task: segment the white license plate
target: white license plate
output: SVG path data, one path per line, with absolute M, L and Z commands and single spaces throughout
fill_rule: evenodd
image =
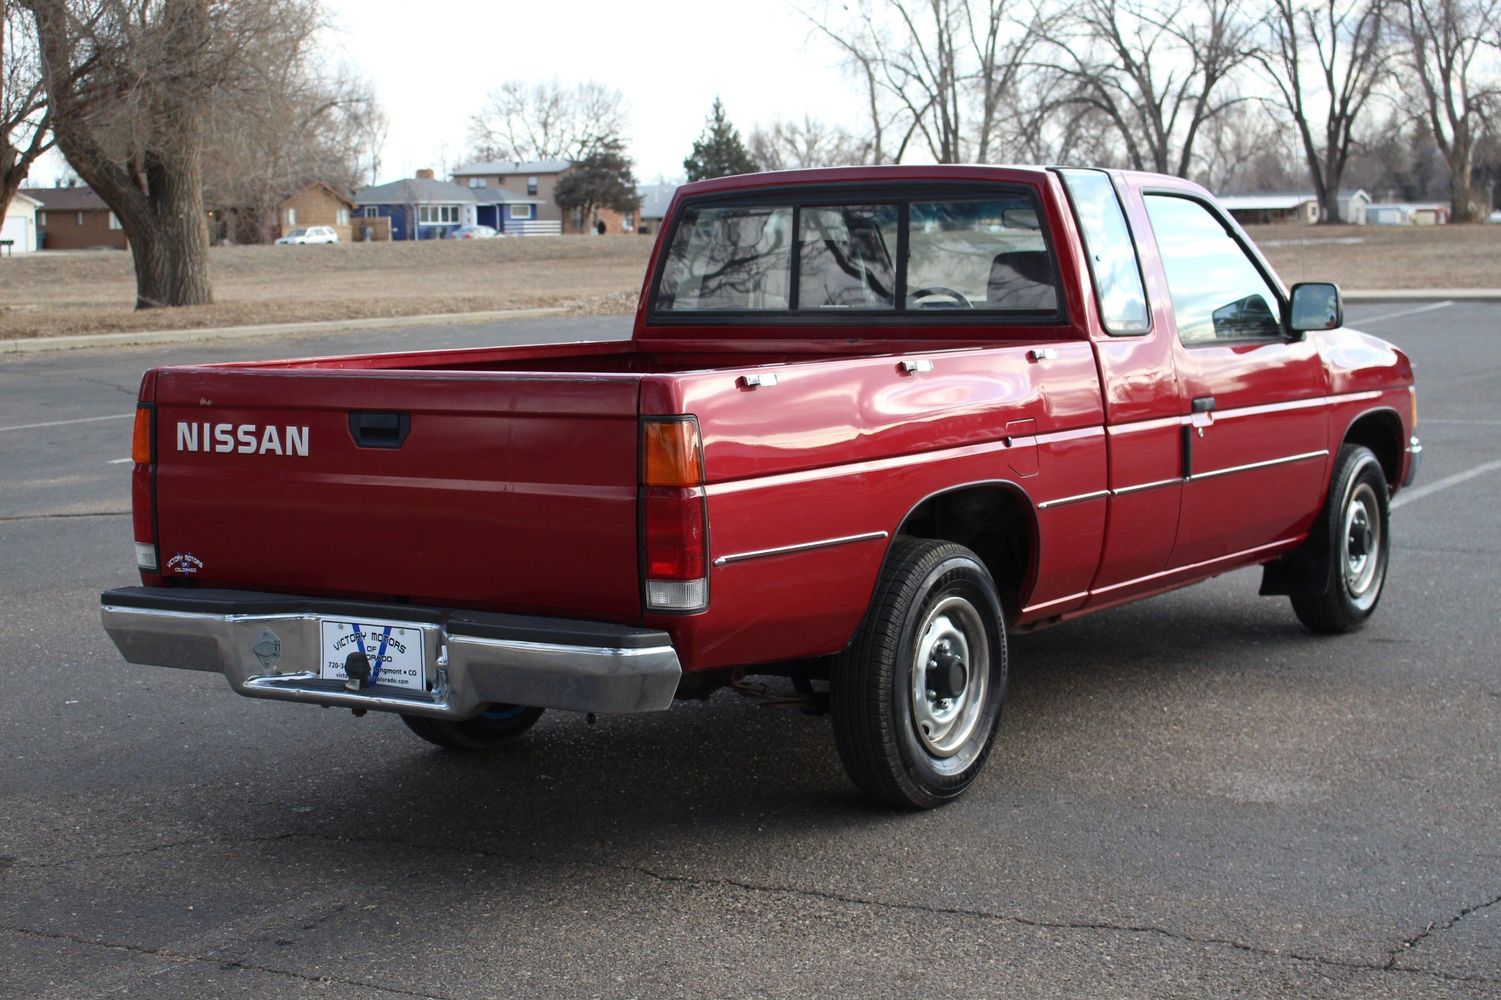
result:
M 418 691 L 426 691 L 425 661 L 422 629 L 381 622 L 361 622 L 322 620 L 321 625 L 321 644 L 320 677 L 327 680 L 348 681 L 345 664 L 352 653 L 364 653 L 371 666 L 370 683 Z

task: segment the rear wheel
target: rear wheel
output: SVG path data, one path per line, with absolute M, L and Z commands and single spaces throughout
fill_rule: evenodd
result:
M 543 709 L 523 706 L 492 704 L 477 718 L 459 721 L 431 718 L 402 714 L 401 719 L 416 735 L 429 742 L 448 749 L 464 751 L 486 751 L 496 749 L 518 738 L 531 728 L 541 716 Z
M 1348 633 L 1361 627 L 1374 611 L 1382 593 L 1389 560 L 1389 497 L 1387 483 L 1379 461 L 1371 450 L 1361 445 L 1345 445 L 1339 453 L 1326 506 L 1315 529 L 1315 544 L 1326 546 L 1332 570 L 1327 591 L 1321 594 L 1294 594 L 1291 600 L 1295 612 L 1302 623 L 1313 631 L 1329 634 Z
M 991 575 L 972 551 L 956 544 L 920 539 L 898 541 L 893 547 L 866 618 L 851 645 L 836 659 L 831 676 L 833 721 L 837 747 L 850 778 L 868 795 L 887 804 L 928 809 L 956 798 L 974 782 L 989 755 L 999 720 L 1007 679 L 1005 635 L 1001 607 Z

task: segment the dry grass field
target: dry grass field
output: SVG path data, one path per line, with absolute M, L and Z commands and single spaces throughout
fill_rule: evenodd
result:
M 130 254 L 113 250 L 0 258 L 0 339 L 71 334 L 446 313 L 553 306 L 580 312 L 630 312 L 638 294 L 653 240 L 646 236 L 607 236 L 295 246 L 215 247 L 209 254 L 216 303 L 208 306 L 166 310 L 133 311 L 134 281 Z
M 579 313 L 628 313 L 633 309 L 653 239 L 641 235 L 290 247 L 264 246 L 213 248 L 211 258 L 216 304 L 188 309 L 133 311 L 134 287 L 129 254 L 109 251 L 0 257 L 0 339 L 68 334 L 481 311 L 554 305 Z M 1501 226 L 1393 227 L 1277 227 L 1257 227 L 1250 232 L 1286 281 L 1335 280 L 1348 289 L 1501 287 Z
M 1346 289 L 1369 290 L 1433 288 L 1438 289 L 1501 288 L 1501 225 L 1466 225 L 1423 227 L 1375 226 L 1288 226 L 1249 227 L 1248 231 L 1286 283 L 1309 280 L 1333 280 Z

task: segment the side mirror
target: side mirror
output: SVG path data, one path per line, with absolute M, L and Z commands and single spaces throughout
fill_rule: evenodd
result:
M 1294 334 L 1308 331 L 1337 329 L 1343 325 L 1343 309 L 1339 287 L 1333 283 L 1311 282 L 1295 284 L 1292 289 L 1289 303 L 1288 330 Z

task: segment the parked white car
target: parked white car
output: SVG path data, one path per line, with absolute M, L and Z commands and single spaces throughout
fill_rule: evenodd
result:
M 338 235 L 334 228 L 329 226 L 296 227 L 274 242 L 279 245 L 333 244 L 338 242 Z

